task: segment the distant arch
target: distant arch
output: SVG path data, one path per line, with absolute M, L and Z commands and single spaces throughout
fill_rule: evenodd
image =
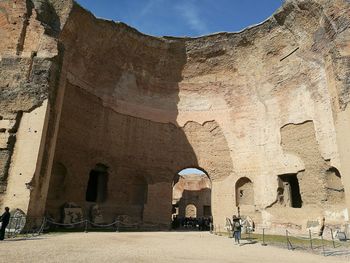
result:
M 245 177 L 241 177 L 236 183 L 235 185 L 236 201 L 236 206 L 245 205 L 254 205 L 254 194 L 253 183 L 249 178 Z
M 204 169 L 200 167 L 196 166 L 186 166 L 186 167 L 179 170 L 178 170 L 173 179 L 173 186 L 178 182 L 181 175 L 184 175 L 190 173 L 188 172 L 200 175 L 201 174 L 205 174 L 208 178 L 210 180 L 210 184 L 212 183 L 211 180 L 211 179 L 207 171 Z
M 189 204 L 186 206 L 185 213 L 185 217 L 188 218 L 196 218 L 197 216 L 197 207 L 193 204 Z
M 207 220 L 212 217 L 211 208 L 211 193 L 212 183 L 210 178 L 208 174 L 204 169 L 196 167 L 186 167 L 178 172 L 174 177 L 173 184 L 172 207 L 172 218 L 174 227 L 175 229 L 177 224 L 174 219 L 196 218 L 207 219 Z

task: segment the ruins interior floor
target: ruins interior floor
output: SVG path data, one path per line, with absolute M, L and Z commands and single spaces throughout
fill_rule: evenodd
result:
M 258 243 L 253 245 L 235 246 L 230 238 L 212 235 L 207 232 L 169 232 L 99 233 L 73 233 L 44 235 L 32 240 L 13 241 L 9 240 L 0 243 L 0 258 L 9 262 L 204 262 L 261 262 L 282 263 L 300 262 L 307 263 L 348 262 L 349 258 L 331 256 L 327 257 L 298 251 L 290 251 L 286 249 L 269 246 L 265 247 Z

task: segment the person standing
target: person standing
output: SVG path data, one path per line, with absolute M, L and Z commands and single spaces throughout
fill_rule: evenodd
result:
M 240 244 L 241 234 L 241 229 L 240 218 L 239 218 L 234 215 L 232 218 L 233 224 L 233 230 L 235 242 L 235 244 Z
M 8 225 L 10 220 L 10 216 L 9 207 L 5 207 L 5 211 L 0 218 L 0 222 L 2 222 L 2 224 L 0 230 L 0 240 L 4 240 L 5 234 L 5 230 L 7 226 Z
M 319 236 L 323 236 L 323 234 L 325 226 L 325 217 L 323 217 L 322 220 L 320 229 L 318 234 Z

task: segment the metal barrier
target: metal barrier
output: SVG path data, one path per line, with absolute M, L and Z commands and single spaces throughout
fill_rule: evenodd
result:
M 45 224 L 45 218 L 20 216 L 13 216 L 15 217 L 10 217 L 9 223 L 5 231 L 5 237 L 10 238 L 14 238 L 20 235 L 27 238 L 40 235 L 43 232 Z
M 350 242 L 344 241 L 336 241 L 334 237 L 334 233 L 332 229 L 328 229 L 323 231 L 323 235 L 319 235 L 319 232 L 313 234 L 311 230 L 308 231 L 308 234 L 302 235 L 298 234 L 294 234 L 287 230 L 285 236 L 287 249 L 292 250 L 300 249 L 312 251 L 317 253 L 321 253 L 325 256 L 336 255 L 350 255 Z M 324 239 L 324 235 L 327 231 L 331 238 L 331 240 Z
M 41 235 L 44 231 L 48 232 L 61 229 L 75 230 L 87 232 L 93 230 L 101 229 L 119 232 L 120 231 L 141 231 L 145 228 L 148 230 L 156 230 L 165 229 L 160 224 L 150 224 L 126 223 L 118 219 L 111 223 L 107 224 L 98 224 L 86 219 L 81 220 L 77 222 L 65 223 L 56 222 L 51 219 L 34 217 L 17 216 L 10 218 L 10 221 L 6 229 L 6 238 L 15 238 L 19 236 L 27 238 L 35 237 Z M 335 240 L 336 235 L 343 232 L 335 232 L 330 228 L 326 228 L 321 236 L 317 233 L 314 233 L 310 230 L 304 235 L 292 233 L 290 230 L 286 229 L 284 240 L 285 245 L 288 250 L 294 250 L 301 249 L 323 254 L 324 256 L 341 255 L 350 255 L 350 239 L 345 239 L 345 241 L 339 241 Z M 259 240 L 263 246 L 270 245 L 283 245 L 283 236 L 278 236 L 266 235 L 266 228 L 262 228 L 262 229 L 254 231 L 253 237 L 251 231 L 246 231 L 242 234 L 248 235 L 242 240 L 249 240 L 248 244 L 255 243 L 258 241 L 250 242 L 253 240 Z M 225 230 L 225 228 L 221 229 L 219 225 L 215 225 L 211 224 L 210 233 L 221 236 L 222 235 L 221 230 Z M 323 235 L 331 236 L 331 239 L 325 240 Z M 275 241 L 270 237 L 275 237 L 279 240 Z M 229 237 L 232 237 L 229 232 Z
M 56 222 L 51 219 L 48 219 L 44 217 L 39 218 L 37 217 L 16 216 L 14 217 L 10 217 L 10 220 L 5 232 L 5 237 L 9 239 L 14 238 L 20 237 L 25 238 L 29 238 L 38 236 L 44 232 L 57 231 L 61 230 L 82 231 L 86 232 L 91 231 L 102 230 L 100 229 L 119 232 L 120 231 L 139 231 L 146 230 L 144 231 L 159 230 L 163 229 L 167 226 L 158 224 L 148 224 L 128 223 L 117 220 L 111 223 L 107 224 L 99 224 L 86 219 L 81 220 L 77 222 L 68 223 L 64 223 Z
M 82 220 L 77 222 L 69 223 L 62 223 L 56 222 L 50 219 L 49 218 L 46 222 L 49 229 L 51 229 L 56 226 L 57 227 L 71 227 L 68 229 L 82 230 L 86 232 L 91 231 L 105 229 L 103 230 L 117 231 L 115 232 L 124 231 L 142 231 L 143 229 L 152 230 L 159 230 L 163 228 L 161 225 L 155 224 L 150 225 L 150 224 L 128 223 L 123 222 L 119 220 L 115 220 L 114 222 L 107 224 L 101 224 L 95 223 L 87 219 Z
M 349 238 L 344 241 L 337 241 L 336 238 L 337 233 L 328 227 L 323 231 L 323 235 L 319 235 L 319 231 L 313 233 L 310 229 L 305 234 L 295 233 L 287 229 L 285 231 L 285 235 L 269 235 L 268 228 L 259 228 L 254 231 L 249 231 L 250 229 L 246 227 L 246 231 L 242 231 L 242 241 L 243 239 L 242 245 L 254 244 L 260 242 L 262 246 L 272 245 L 280 247 L 284 247 L 290 250 L 304 250 L 310 252 L 321 254 L 325 256 L 340 255 L 350 255 L 350 240 Z M 220 225 L 214 225 L 211 234 L 220 235 Z M 232 229 L 227 228 L 228 224 L 227 223 L 223 231 L 227 232 L 229 238 L 232 238 Z M 343 236 L 344 236 L 344 232 L 339 232 Z M 339 236 L 340 239 L 344 238 Z M 327 239 L 324 238 L 326 235 Z

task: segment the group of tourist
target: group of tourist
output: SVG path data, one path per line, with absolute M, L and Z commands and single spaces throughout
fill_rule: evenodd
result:
M 174 229 L 189 230 L 208 231 L 210 230 L 210 227 L 212 223 L 212 219 L 211 218 L 201 217 L 197 218 L 187 217 L 182 217 L 174 216 L 173 219 L 172 224 L 172 228 Z
M 172 228 L 174 229 L 187 230 L 208 231 L 210 230 L 212 223 L 212 219 L 210 218 L 206 218 L 202 217 L 198 218 L 186 217 L 179 217 L 175 215 L 173 218 L 172 224 Z M 233 232 L 234 242 L 239 245 L 240 243 L 242 226 L 241 223 L 241 218 L 236 216 L 237 215 L 233 215 L 231 223 L 231 227 Z

